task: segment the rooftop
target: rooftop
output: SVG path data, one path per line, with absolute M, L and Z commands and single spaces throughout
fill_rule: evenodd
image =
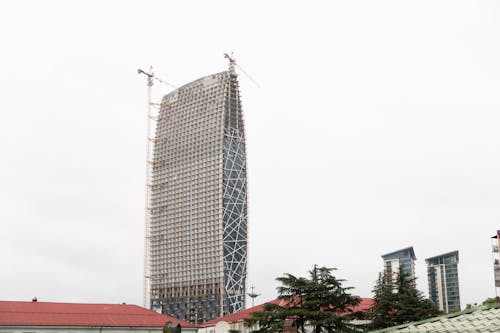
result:
M 500 304 L 495 304 L 485 305 L 460 312 L 425 320 L 387 328 L 381 330 L 371 331 L 371 333 L 402 332 L 412 333 L 423 332 L 444 333 L 461 332 L 459 333 L 472 332 L 500 332 Z
M 426 261 L 426 262 L 431 260 L 440 258 L 444 257 L 455 256 L 457 259 L 457 263 L 459 259 L 459 252 L 457 251 L 452 251 L 444 254 L 443 254 L 431 257 L 425 259 Z
M 395 254 L 401 252 L 409 251 L 411 256 L 413 260 L 417 260 L 416 257 L 414 250 L 412 246 L 411 246 L 399 250 L 388 253 L 382 255 L 382 257 L 391 256 L 389 255 Z
M 68 303 L 7 301 L 0 301 L 0 326 L 70 326 L 87 327 L 92 326 L 115 327 L 163 327 L 167 321 L 176 324 L 180 324 L 184 327 L 192 327 L 193 325 L 175 318 L 160 314 L 141 307 L 136 305 L 120 304 L 102 304 Z
M 222 317 L 214 319 L 201 325 L 205 327 L 209 326 L 213 326 L 219 322 L 224 321 L 228 323 L 237 322 L 241 322 L 246 318 L 250 318 L 254 312 L 263 311 L 265 303 L 246 309 L 242 310 L 232 314 Z M 357 306 L 352 309 L 355 311 L 361 311 L 365 312 L 369 311 L 373 304 L 373 300 L 370 298 L 361 298 L 361 302 Z M 266 303 L 277 304 L 281 306 L 285 306 L 287 302 L 281 299 L 276 299 Z

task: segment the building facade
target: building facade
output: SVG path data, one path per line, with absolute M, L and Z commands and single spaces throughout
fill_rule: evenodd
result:
M 416 258 L 415 253 L 413 247 L 408 247 L 403 249 L 402 249 L 382 255 L 382 258 L 384 262 L 384 273 L 386 277 L 390 278 L 392 282 L 395 282 L 399 273 L 400 269 L 407 274 L 409 279 L 415 279 L 415 262 Z
M 447 313 L 460 310 L 460 296 L 459 291 L 458 268 L 459 256 L 458 251 L 454 251 L 448 253 L 425 259 L 427 266 L 427 270 L 429 289 L 429 296 L 439 307 L 439 309 Z
M 496 295 L 500 295 L 500 254 L 499 250 L 500 246 L 500 230 L 497 230 L 496 234 L 491 238 L 492 244 L 493 269 L 494 271 L 494 279 Z
M 177 89 L 163 98 L 157 121 L 151 169 L 149 244 L 149 273 L 151 309 L 194 323 L 199 323 L 235 312 L 245 308 L 245 286 L 247 271 L 247 186 L 245 133 L 237 77 L 232 68 L 228 71 L 204 77 Z

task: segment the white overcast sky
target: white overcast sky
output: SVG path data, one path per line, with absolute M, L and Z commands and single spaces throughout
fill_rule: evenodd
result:
M 420 289 L 427 295 L 425 258 L 457 249 L 460 253 L 459 274 L 462 306 L 495 296 L 490 239 L 500 225 L 500 3 L 496 1 L 367 1 L 0 1 L 0 206 L 0 300 L 29 300 L 36 295 L 41 301 L 142 303 L 142 285 L 146 86 L 136 69 L 153 66 L 162 78 L 178 86 L 228 67 L 222 53 L 233 50 L 240 64 L 260 85 L 260 89 L 240 74 L 241 92 L 247 128 L 249 188 L 249 281 L 261 295 L 256 304 L 275 298 L 276 278 L 286 272 L 304 276 L 314 263 L 338 268 L 337 273 L 356 294 L 368 298 L 382 265 L 381 254 L 413 245 L 418 259 L 416 263 Z M 169 87 L 156 85 L 156 97 L 169 91 Z

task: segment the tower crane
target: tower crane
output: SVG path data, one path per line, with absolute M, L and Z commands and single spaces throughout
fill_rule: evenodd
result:
M 238 67 L 239 70 L 253 83 L 258 87 L 260 88 L 260 86 L 258 82 L 254 79 L 237 63 L 235 58 L 233 54 L 233 52 L 232 51 L 230 56 L 228 53 L 224 53 L 224 57 L 228 59 L 229 61 L 229 71 L 234 73 L 235 71 L 235 67 Z

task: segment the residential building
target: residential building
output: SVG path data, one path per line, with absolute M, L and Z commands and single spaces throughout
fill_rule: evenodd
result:
M 439 309 L 447 313 L 460 310 L 460 299 L 459 286 L 458 271 L 459 255 L 458 251 L 451 252 L 425 259 L 427 266 L 427 270 L 429 289 L 429 296 L 439 307 Z
M 147 226 L 149 247 L 147 275 L 149 279 L 149 292 L 151 309 L 194 323 L 200 323 L 244 309 L 245 305 L 247 266 L 247 187 L 245 131 L 237 77 L 233 66 L 227 71 L 204 77 L 183 86 L 164 96 L 160 105 L 154 142 L 149 201 L 150 222 Z
M 400 268 L 407 274 L 409 279 L 415 279 L 415 263 L 416 258 L 414 250 L 412 246 L 405 248 L 392 252 L 382 255 L 382 258 L 384 262 L 384 273 L 388 278 L 389 276 L 394 283 L 400 270 Z

